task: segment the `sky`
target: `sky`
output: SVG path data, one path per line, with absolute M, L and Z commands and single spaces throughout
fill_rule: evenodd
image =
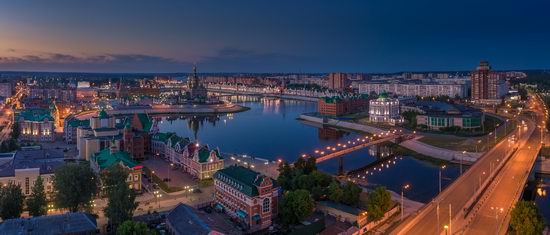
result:
M 525 69 L 550 69 L 550 0 L 469 0 L 453 1 L 431 0 L 376 0 L 314 1 L 284 0 L 180 1 L 110 0 L 80 1 L 66 0 L 36 1 L 20 0 L 16 1 L 0 0 L 0 70 L 7 71 L 106 72 L 189 72 L 195 63 L 201 72 L 354 72 L 377 73 L 408 71 L 429 71 L 472 70 L 482 60 L 488 60 L 495 70 Z

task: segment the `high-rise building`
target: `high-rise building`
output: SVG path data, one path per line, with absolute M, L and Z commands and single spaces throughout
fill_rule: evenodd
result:
M 491 70 L 490 64 L 486 61 L 481 61 L 476 70 L 471 73 L 471 99 L 474 101 L 492 100 L 499 99 L 498 84 L 499 86 L 499 74 Z
M 328 88 L 340 91 L 342 91 L 349 87 L 349 83 L 350 83 L 347 77 L 347 74 L 343 73 L 330 73 L 328 77 Z

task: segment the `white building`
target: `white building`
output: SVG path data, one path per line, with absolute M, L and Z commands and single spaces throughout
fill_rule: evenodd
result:
M 54 191 L 53 184 L 53 179 L 54 171 L 65 164 L 64 155 L 61 151 L 50 149 L 46 150 L 42 149 L 24 149 L 11 154 L 13 155 L 4 154 L 0 157 L 3 163 L 0 167 L 0 184 L 4 186 L 11 182 L 21 186 L 22 192 L 25 196 L 30 195 L 37 178 L 40 176 L 43 180 L 45 192 L 49 194 Z
M 396 83 L 359 83 L 358 86 L 359 93 L 368 94 L 372 92 L 379 94 L 385 91 L 391 93 L 402 96 L 443 96 L 443 95 L 451 97 L 459 96 L 460 97 L 466 97 L 467 93 L 467 84 L 430 84 Z
M 394 98 L 389 98 L 386 92 L 382 92 L 376 100 L 370 100 L 369 105 L 369 120 L 372 122 L 381 122 L 395 124 L 403 121 L 400 114 L 399 100 Z

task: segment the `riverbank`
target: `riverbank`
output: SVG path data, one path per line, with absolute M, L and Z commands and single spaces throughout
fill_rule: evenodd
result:
M 173 114 L 196 114 L 200 115 L 213 114 L 218 114 L 237 113 L 247 111 L 251 109 L 248 107 L 230 103 L 223 103 L 225 104 L 205 105 L 158 105 L 150 107 L 131 107 L 121 108 L 110 110 L 106 110 L 107 114 L 112 115 L 130 115 L 136 113 L 144 113 L 152 115 Z M 79 119 L 86 119 L 91 117 L 97 113 L 97 109 L 93 111 L 86 111 L 76 114 L 75 117 Z
M 433 146 L 420 142 L 417 137 L 415 139 L 403 141 L 399 145 L 405 148 L 413 151 L 425 156 L 436 159 L 451 162 L 453 162 L 474 163 L 483 153 L 464 152 L 445 149 Z M 383 129 L 371 126 L 325 117 L 319 117 L 306 114 L 302 114 L 299 119 L 320 125 L 326 125 L 366 133 L 378 134 L 387 131 Z

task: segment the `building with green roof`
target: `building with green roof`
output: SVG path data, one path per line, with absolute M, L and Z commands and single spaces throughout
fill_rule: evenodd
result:
M 127 178 L 127 182 L 130 188 L 137 190 L 141 190 L 141 178 L 142 166 L 133 160 L 129 153 L 122 151 L 120 151 L 116 143 L 114 141 L 109 149 L 104 149 L 97 153 L 92 157 L 90 159 L 91 166 L 95 171 L 99 173 L 103 172 L 107 170 L 112 166 L 119 165 L 129 170 L 129 177 Z
M 242 166 L 233 165 L 217 171 L 214 175 L 216 209 L 224 211 L 230 216 L 238 219 L 245 223 L 249 226 L 249 232 L 253 232 L 259 230 L 264 229 L 270 226 L 273 218 L 277 215 L 278 198 L 280 189 L 275 180 L 269 177 Z
M 42 108 L 27 108 L 23 110 L 18 110 L 15 112 L 14 119 L 19 125 L 21 133 L 18 139 L 22 141 L 43 142 L 51 142 L 55 141 L 55 120 L 52 115 L 51 110 Z

